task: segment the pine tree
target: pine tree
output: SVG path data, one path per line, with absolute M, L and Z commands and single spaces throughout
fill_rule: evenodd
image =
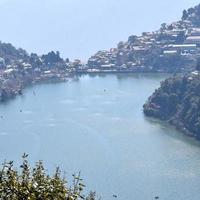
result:
M 185 10 L 183 11 L 182 20 L 186 20 L 188 17 L 188 12 Z

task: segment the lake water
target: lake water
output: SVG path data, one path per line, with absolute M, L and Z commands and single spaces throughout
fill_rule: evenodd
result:
M 50 172 L 58 165 L 66 172 L 67 177 L 71 177 L 72 173 L 81 170 L 87 189 L 95 190 L 104 200 L 113 199 L 112 195 L 116 194 L 120 200 L 134 199 L 145 200 L 151 199 L 158 195 L 161 200 L 200 200 L 200 143 L 183 135 L 167 124 L 144 117 L 142 110 L 142 105 L 160 83 L 167 76 L 163 75 L 143 75 L 139 74 L 131 75 L 125 74 L 93 76 L 86 75 L 75 78 L 66 83 L 36 85 L 24 91 L 24 95 L 8 102 L 0 105 L 0 113 L 3 117 L 0 121 L 0 158 L 2 162 L 5 158 L 18 161 L 23 152 L 29 153 L 31 162 L 41 159 L 45 161 L 45 165 Z

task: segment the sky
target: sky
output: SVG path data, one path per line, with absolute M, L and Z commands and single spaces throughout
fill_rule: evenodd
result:
M 79 58 L 85 61 L 92 55 L 99 50 L 106 50 L 116 46 L 119 41 L 126 41 L 129 35 L 139 35 L 143 32 L 148 31 L 153 31 L 158 30 L 162 22 L 170 23 L 181 18 L 183 9 L 186 9 L 200 3 L 200 0 L 111 0 L 0 0 L 0 41 L 11 43 L 18 48 L 23 48 L 30 53 L 34 52 L 41 55 L 52 50 L 56 51 L 60 51 L 62 57 L 72 59 Z

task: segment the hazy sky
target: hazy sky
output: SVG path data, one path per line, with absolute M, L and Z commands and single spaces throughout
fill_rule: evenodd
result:
M 40 54 L 45 53 L 51 50 L 60 50 L 62 57 L 69 57 L 70 59 L 79 58 L 86 60 L 90 55 L 94 54 L 97 50 L 108 49 L 115 46 L 121 40 L 127 40 L 128 36 L 132 34 L 139 34 L 144 31 L 152 31 L 158 29 L 162 22 L 170 22 L 178 20 L 182 14 L 182 10 L 200 3 L 198 0 L 112 0 L 0 0 L 0 22 L 1 26 L 0 33 L 0 41 L 9 42 L 13 44 L 17 47 L 21 47 L 25 49 L 29 52 L 35 52 Z

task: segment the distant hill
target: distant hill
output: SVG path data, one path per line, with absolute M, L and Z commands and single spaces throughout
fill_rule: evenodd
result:
M 149 98 L 147 102 L 144 106 L 144 113 L 148 116 L 154 117 L 163 120 L 165 120 L 176 126 L 178 128 L 188 134 L 200 139 L 200 74 L 196 71 L 191 74 L 182 76 L 175 76 L 168 79 L 161 83 L 161 87 L 155 91 L 153 95 Z

